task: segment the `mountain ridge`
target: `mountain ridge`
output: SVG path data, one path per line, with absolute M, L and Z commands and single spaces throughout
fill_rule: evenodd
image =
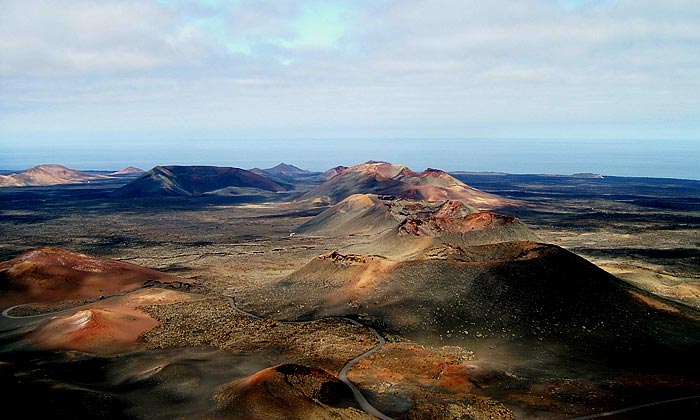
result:
M 232 187 L 239 188 L 251 188 L 271 192 L 279 192 L 288 190 L 288 187 L 263 176 L 241 168 L 208 166 L 187 166 L 174 165 L 170 166 L 157 166 L 146 172 L 137 179 L 113 192 L 111 196 L 124 198 L 135 197 L 162 196 L 197 196 L 223 189 Z

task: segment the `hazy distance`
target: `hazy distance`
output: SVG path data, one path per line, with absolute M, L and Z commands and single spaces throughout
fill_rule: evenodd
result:
M 248 168 L 268 168 L 284 161 L 308 170 L 323 171 L 339 164 L 349 166 L 369 160 L 382 160 L 401 163 L 419 169 L 434 167 L 449 171 L 491 171 L 513 173 L 539 173 L 568 174 L 590 172 L 606 175 L 694 179 L 700 179 L 700 140 L 578 140 L 474 139 L 392 139 L 276 140 L 132 140 L 39 142 L 3 141 L 0 145 L 0 170 L 20 170 L 43 163 L 56 163 L 82 170 L 116 170 L 130 165 L 148 169 L 156 165 L 212 165 Z

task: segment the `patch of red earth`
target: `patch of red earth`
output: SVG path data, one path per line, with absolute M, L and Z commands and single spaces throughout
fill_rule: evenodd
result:
M 693 317 L 688 316 L 682 312 L 678 309 L 671 306 L 658 299 L 653 298 L 633 290 L 630 290 L 629 293 L 637 300 L 651 307 L 662 311 L 671 313 L 691 319 Z
M 199 299 L 193 295 L 170 290 L 154 288 L 135 291 L 124 295 L 95 303 L 64 315 L 55 316 L 35 329 L 28 337 L 31 342 L 40 348 L 49 349 L 74 350 L 100 354 L 115 354 L 133 350 L 141 347 L 140 337 L 144 333 L 158 326 L 159 322 L 138 308 L 147 305 L 162 305 Z
M 191 281 L 128 263 L 89 256 L 51 247 L 43 247 L 30 250 L 13 259 L 0 263 L 0 307 L 5 307 L 20 303 L 43 302 L 54 302 L 101 296 L 137 289 L 149 281 L 164 283 L 180 283 L 191 284 Z
M 419 174 L 418 175 L 422 177 L 429 177 L 446 178 L 453 179 L 455 178 L 441 170 L 432 168 L 427 168 L 426 170 Z
M 436 236 L 454 234 L 462 234 L 473 231 L 479 231 L 491 229 L 498 227 L 511 225 L 516 223 L 517 219 L 513 217 L 501 215 L 490 212 L 481 212 L 464 215 L 464 209 L 460 207 L 461 202 L 448 201 L 440 210 L 432 215 L 423 218 L 417 217 L 407 219 L 400 228 L 400 233 L 408 234 L 416 236 Z
M 408 343 L 387 343 L 381 351 L 357 363 L 350 372 L 349 379 L 358 382 L 373 382 L 382 381 L 392 383 L 408 382 L 424 387 L 436 387 L 448 392 L 469 394 L 474 387 L 474 381 L 470 374 L 466 362 L 474 357 L 472 353 L 456 347 L 448 347 L 434 348 Z
M 494 228 L 494 227 L 511 225 L 515 223 L 517 219 L 510 216 L 501 215 L 489 212 L 481 212 L 467 216 L 464 225 L 463 230 L 465 231 L 482 230 Z
M 31 341 L 42 348 L 49 349 L 74 350 L 102 354 L 114 354 L 136 349 L 139 336 L 157 326 L 158 322 L 141 311 L 130 308 L 121 308 L 115 310 L 91 308 L 77 311 L 71 316 L 57 317 L 44 324 L 32 333 Z

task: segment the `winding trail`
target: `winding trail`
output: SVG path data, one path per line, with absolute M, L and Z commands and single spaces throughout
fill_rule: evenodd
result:
M 386 343 L 385 339 L 373 328 L 366 326 L 355 320 L 344 317 L 325 317 L 317 320 L 303 321 L 277 321 L 286 324 L 303 324 L 312 323 L 324 319 L 342 319 L 360 328 L 366 328 L 374 335 L 378 342 L 373 348 L 361 354 L 345 363 L 338 374 L 339 379 L 350 388 L 356 401 L 362 410 L 375 417 L 382 420 L 394 420 L 393 418 L 385 415 L 368 402 L 362 393 L 346 376 L 353 365 L 380 350 Z M 21 329 L 37 323 L 54 315 L 65 313 L 95 304 L 95 301 L 56 311 L 30 315 L 15 316 L 10 313 L 17 308 L 37 304 L 33 302 L 11 306 L 3 310 L 0 314 L 0 318 L 6 321 L 0 323 L 0 339 L 11 335 Z M 253 319 L 264 319 L 264 318 L 241 309 L 236 305 L 233 297 L 224 295 L 229 301 L 230 307 L 240 314 Z M 105 296 L 102 300 L 124 295 L 135 290 L 130 290 Z
M 15 316 L 10 314 L 10 312 L 20 307 L 41 304 L 55 304 L 61 302 L 34 302 L 15 305 L 7 308 L 2 311 L 0 315 L 4 318 L 11 319 L 24 319 L 41 318 L 63 313 L 86 307 L 93 305 L 97 302 L 103 301 L 114 297 L 123 296 L 129 293 L 148 288 L 153 286 L 142 286 L 131 290 L 123 291 L 105 295 L 99 299 L 94 300 L 74 306 L 69 307 L 61 310 L 30 315 Z
M 341 319 L 351 323 L 357 327 L 366 328 L 374 335 L 378 342 L 373 348 L 350 360 L 344 364 L 338 375 L 339 379 L 350 388 L 356 401 L 362 409 L 364 411 L 373 416 L 382 420 L 394 420 L 393 418 L 385 415 L 368 402 L 367 400 L 357 387 L 347 378 L 347 374 L 353 365 L 371 355 L 381 349 L 385 345 L 386 341 L 375 329 L 364 325 L 357 321 L 346 317 L 325 317 L 316 320 L 304 321 L 277 321 L 286 324 L 306 324 L 311 323 L 325 319 Z M 230 307 L 240 314 L 253 319 L 264 319 L 264 318 L 239 308 L 235 303 L 234 297 L 224 295 L 229 301 Z

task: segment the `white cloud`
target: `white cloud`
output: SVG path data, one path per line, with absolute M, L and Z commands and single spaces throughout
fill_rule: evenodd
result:
M 0 17 L 0 73 L 11 76 L 26 75 L 67 75 L 146 70 L 174 63 L 196 62 L 206 48 L 201 34 L 196 27 L 179 21 L 169 9 L 156 3 L 126 0 L 73 0 L 61 1 L 24 0 L 3 2 Z
M 63 126 L 79 131 L 87 115 L 92 116 L 90 131 L 181 129 L 196 132 L 262 132 L 281 137 L 294 130 L 335 136 L 350 132 L 414 132 L 414 136 L 469 134 L 473 126 L 500 128 L 523 123 L 553 126 L 623 123 L 631 126 L 672 121 L 697 126 L 700 109 L 700 13 L 697 1 L 603 0 L 569 2 L 558 0 L 409 0 L 343 1 L 344 30 L 331 33 L 320 49 L 311 40 L 297 46 L 303 6 L 312 0 L 213 2 L 210 6 L 184 2 L 165 4 L 153 1 L 18 1 L 0 0 L 0 74 L 5 75 L 0 93 L 0 122 L 18 132 L 43 122 L 56 131 Z

